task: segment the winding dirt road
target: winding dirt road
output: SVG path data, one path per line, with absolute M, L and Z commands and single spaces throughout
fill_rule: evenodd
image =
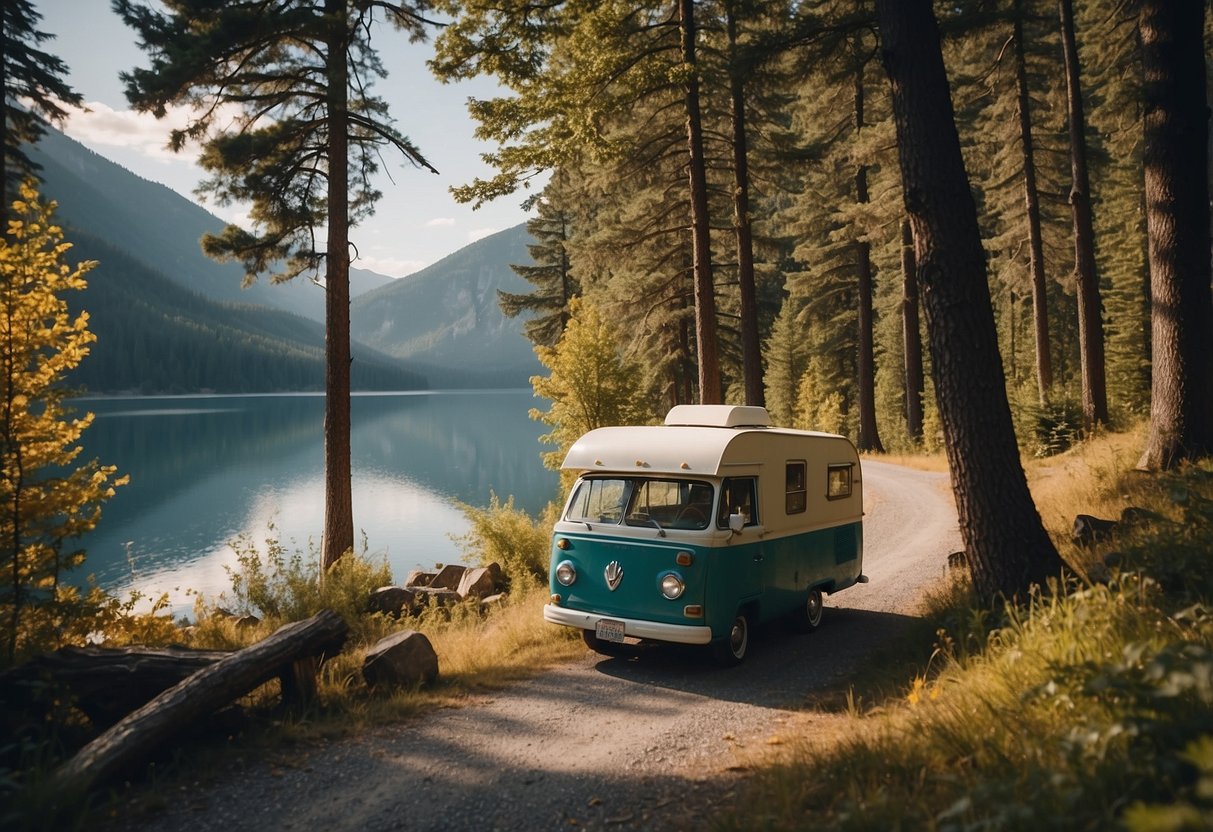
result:
M 865 460 L 862 465 L 865 494 L 865 572 L 871 580 L 828 598 L 823 626 L 811 636 L 794 636 L 779 628 L 755 632 L 746 662 L 739 668 L 719 670 L 701 653 L 673 647 L 646 649 L 630 660 L 608 659 L 592 654 L 468 706 L 356 737 L 299 750 L 289 761 L 259 761 L 219 774 L 201 790 L 184 792 L 164 812 L 138 826 L 147 832 L 305 830 L 467 830 L 648 829 L 703 824 L 703 815 L 730 785 L 738 748 L 756 744 L 777 732 L 792 710 L 815 692 L 837 688 L 855 673 L 865 659 L 913 616 L 923 589 L 942 575 L 948 553 L 961 548 L 947 477 Z

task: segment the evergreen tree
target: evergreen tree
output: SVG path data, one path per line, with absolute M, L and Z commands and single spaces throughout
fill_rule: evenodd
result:
M 95 337 L 88 331 L 88 314 L 70 315 L 64 293 L 82 290 L 91 261 L 72 267 L 63 260 L 70 246 L 53 220 L 54 203 L 42 203 L 28 182 L 13 205 L 7 236 L 0 240 L 0 441 L 0 585 L 0 628 L 8 661 L 13 662 L 31 636 L 32 618 L 49 617 L 53 626 L 62 573 L 83 563 L 85 551 L 64 546 L 96 526 L 102 505 L 126 479 L 115 477 L 116 469 L 94 461 L 78 463 L 80 437 L 94 419 L 91 413 L 76 418 L 66 405 L 65 375 L 86 356 Z
M 528 231 L 537 242 L 527 246 L 534 263 L 527 266 L 511 265 L 512 270 L 535 286 L 535 290 L 527 294 L 509 293 L 499 289 L 499 304 L 504 314 L 512 318 L 525 311 L 535 313 L 524 322 L 523 332 L 535 346 L 554 346 L 569 321 L 569 305 L 572 299 L 580 294 L 580 286 L 571 271 L 568 246 L 573 230 L 573 217 L 567 194 L 567 174 L 559 170 L 554 173 L 543 194 L 537 201 L 537 215 L 526 223 Z
M 929 0 L 876 0 L 883 59 L 891 84 L 905 205 L 913 230 L 919 284 L 927 317 L 933 375 L 961 529 L 975 589 L 984 598 L 1021 595 L 1060 573 L 1061 561 L 1042 524 L 1028 489 L 1015 440 L 992 311 L 976 210 L 964 167 L 937 27 Z
M 3 75 L 3 97 L 0 101 L 0 145 L 3 149 L 3 191 L 0 195 L 0 216 L 7 212 L 11 195 L 24 178 L 36 175 L 37 167 L 24 152 L 23 145 L 33 144 L 43 135 L 46 121 L 61 123 L 67 116 L 66 105 L 79 106 L 83 100 L 62 78 L 68 67 L 59 59 L 38 47 L 53 36 L 36 29 L 41 17 L 29 0 L 3 0 L 0 27 L 0 71 Z
M 178 151 L 190 140 L 203 143 L 202 165 L 212 176 L 200 188 L 221 202 L 251 202 L 255 233 L 230 225 L 220 234 L 204 238 L 203 247 L 212 257 L 240 260 L 249 279 L 276 270 L 275 280 L 286 280 L 324 264 L 326 297 L 325 454 L 326 493 L 322 561 L 325 570 L 354 545 L 350 465 L 349 229 L 370 213 L 380 195 L 370 183 L 383 148 L 394 149 L 415 165 L 434 171 L 415 146 L 393 126 L 383 101 L 369 92 L 370 84 L 385 73 L 370 40 L 380 16 L 415 40 L 424 37 L 426 21 L 420 14 L 426 3 L 388 3 L 375 0 L 324 0 L 322 5 L 306 0 L 238 0 L 217 4 L 211 0 L 166 0 L 163 11 L 128 0 L 113 0 L 115 9 L 139 35 L 152 66 L 123 74 L 129 100 L 140 110 L 163 116 L 170 105 L 201 104 L 187 128 L 172 132 L 171 146 Z M 328 227 L 324 251 L 316 249 L 317 229 Z
M 1149 437 L 1138 467 L 1165 470 L 1183 461 L 1213 456 L 1213 298 L 1210 293 L 1210 234 L 1207 82 L 1203 39 L 1205 12 L 1202 0 L 1142 0 L 1140 16 L 1145 84 L 1145 175 L 1152 299 L 1153 385 Z

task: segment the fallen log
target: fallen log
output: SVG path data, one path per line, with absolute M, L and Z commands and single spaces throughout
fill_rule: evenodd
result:
M 337 652 L 345 640 L 349 627 L 336 612 L 325 610 L 310 619 L 285 625 L 263 641 L 227 656 L 195 673 L 128 715 L 88 744 L 51 775 L 52 787 L 79 795 L 117 776 L 196 720 L 289 670 L 294 663 L 319 655 Z
M 35 711 L 49 700 L 67 698 L 98 728 L 107 727 L 196 672 L 230 655 L 231 651 L 201 650 L 179 647 L 126 646 L 118 648 L 98 647 L 66 647 L 36 657 L 18 667 L 0 674 L 0 697 L 7 709 Z

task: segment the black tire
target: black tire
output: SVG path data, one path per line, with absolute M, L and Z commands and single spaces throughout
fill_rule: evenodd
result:
M 807 594 L 804 602 L 801 607 L 794 615 L 793 626 L 796 631 L 802 633 L 811 633 L 818 629 L 822 620 L 824 608 L 823 594 L 820 589 L 812 589 Z
M 595 631 L 588 629 L 583 629 L 582 634 L 584 642 L 589 649 L 602 655 L 614 657 L 628 655 L 628 649 L 626 645 L 614 642 L 606 641 L 597 637 Z
M 728 635 L 713 644 L 713 652 L 718 663 L 725 666 L 734 666 L 740 664 L 747 656 L 750 631 L 747 613 L 738 611 L 732 623 Z

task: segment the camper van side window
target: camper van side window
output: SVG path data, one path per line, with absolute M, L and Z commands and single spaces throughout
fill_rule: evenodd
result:
M 756 479 L 752 477 L 744 478 L 726 478 L 721 485 L 721 497 L 718 510 L 717 522 L 718 528 L 728 528 L 729 515 L 737 513 L 744 515 L 746 527 L 759 524 L 756 494 Z
M 806 480 L 806 463 L 802 461 L 786 462 L 786 513 L 790 515 L 805 512 L 807 505 Z
M 832 500 L 850 497 L 852 493 L 852 464 L 828 464 L 827 499 Z

